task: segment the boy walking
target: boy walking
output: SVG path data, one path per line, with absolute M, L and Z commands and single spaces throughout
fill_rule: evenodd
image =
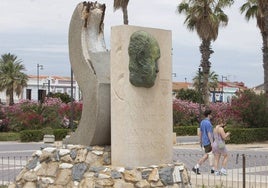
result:
M 213 142 L 213 127 L 210 120 L 211 120 L 212 116 L 211 114 L 211 110 L 207 109 L 209 110 L 205 110 L 204 114 L 205 118 L 201 121 L 200 126 L 199 140 L 202 147 L 203 145 L 205 152 L 205 153 L 202 158 L 198 160 L 197 164 L 191 170 L 197 174 L 200 174 L 199 167 L 209 158 L 210 165 L 211 169 L 211 173 L 214 173 L 213 160 L 212 146 L 211 145 Z

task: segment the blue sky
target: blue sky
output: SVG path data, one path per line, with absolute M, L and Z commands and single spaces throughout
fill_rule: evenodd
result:
M 37 64 L 42 64 L 45 68 L 39 74 L 52 76 L 56 75 L 63 76 L 70 76 L 70 67 L 68 49 L 68 32 L 70 20 L 74 9 L 80 1 L 76 0 L 1 0 L 0 5 L 0 55 L 7 53 L 15 54 L 18 58 L 22 60 L 27 70 L 26 74 L 37 75 Z M 219 34 L 217 40 L 211 44 L 214 52 L 211 56 L 212 65 L 211 70 L 216 72 L 221 79 L 222 76 L 227 77 L 229 81 L 233 81 L 244 82 L 249 88 L 263 83 L 263 78 L 262 55 L 261 49 L 262 45 L 261 36 L 255 21 L 247 22 L 239 12 L 239 8 L 245 0 L 239 0 L 230 9 L 225 11 L 229 17 L 229 22 L 228 26 L 219 30 Z M 174 81 L 186 81 L 191 82 L 197 71 L 200 63 L 201 55 L 199 51 L 199 46 L 201 42 L 196 33 L 188 31 L 183 23 L 185 17 L 176 13 L 176 6 L 182 1 L 172 0 L 165 1 L 161 0 L 148 1 L 142 0 L 130 0 L 128 8 L 129 12 L 129 25 L 133 25 L 163 29 L 172 31 L 172 53 L 173 73 L 176 73 L 176 77 L 172 77 Z M 104 32 L 107 49 L 110 49 L 110 27 L 123 24 L 122 13 L 120 10 L 113 12 L 113 0 L 103 0 L 98 2 L 106 4 L 106 10 L 104 22 Z

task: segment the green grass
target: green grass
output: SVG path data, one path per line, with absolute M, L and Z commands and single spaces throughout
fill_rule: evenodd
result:
M 0 132 L 0 141 L 19 141 L 20 139 L 20 133 L 10 132 Z

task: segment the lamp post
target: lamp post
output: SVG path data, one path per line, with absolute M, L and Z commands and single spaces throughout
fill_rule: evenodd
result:
M 73 71 L 71 67 L 71 111 L 70 115 L 71 113 L 70 118 L 70 126 L 72 131 L 74 132 L 74 103 L 73 88 Z
M 43 65 L 37 64 L 37 98 L 39 102 L 39 70 L 43 70 Z
M 201 122 L 201 96 L 202 98 L 201 89 L 201 69 L 199 66 L 198 71 L 198 86 L 199 100 L 199 122 Z
M 224 94 L 223 87 L 223 79 L 227 80 L 227 77 L 222 75 L 221 78 L 222 76 L 222 86 L 221 91 L 222 89 L 221 94 L 221 102 L 223 102 L 223 92 Z

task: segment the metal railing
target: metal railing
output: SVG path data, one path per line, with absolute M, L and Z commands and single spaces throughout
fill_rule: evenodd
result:
M 183 154 L 179 153 L 175 154 L 176 160 L 182 162 L 187 166 L 191 180 L 191 187 L 198 188 L 208 188 L 212 187 L 221 188 L 268 188 L 268 154 L 258 154 L 258 155 L 234 153 L 229 154 L 227 169 L 227 175 L 222 175 L 218 176 L 211 174 L 209 165 L 207 160 L 200 168 L 201 173 L 202 174 L 198 175 L 191 171 L 191 169 L 198 159 L 200 159 L 203 155 L 199 153 L 197 154 L 193 153 Z
M 30 157 L 28 156 L 7 156 L 4 157 L 0 157 L 0 185 L 6 185 L 12 183 L 10 182 L 14 182 L 16 177 L 19 173 L 26 165 L 27 162 Z
M 191 179 L 191 187 L 196 188 L 200 187 L 205 188 L 215 187 L 220 188 L 268 188 L 268 157 L 267 153 L 260 154 L 238 153 L 233 152 L 229 154 L 227 169 L 228 174 L 225 176 L 216 176 L 210 173 L 210 169 L 207 161 L 200 167 L 201 175 L 197 175 L 191 171 L 191 167 L 196 163 L 198 159 L 202 157 L 202 154 L 197 152 L 196 153 L 174 152 L 174 159 L 185 164 L 189 171 L 189 175 Z M 11 156 L 9 157 L 0 157 L 0 185 L 6 185 L 12 182 L 14 182 L 19 173 L 26 165 L 31 156 Z

